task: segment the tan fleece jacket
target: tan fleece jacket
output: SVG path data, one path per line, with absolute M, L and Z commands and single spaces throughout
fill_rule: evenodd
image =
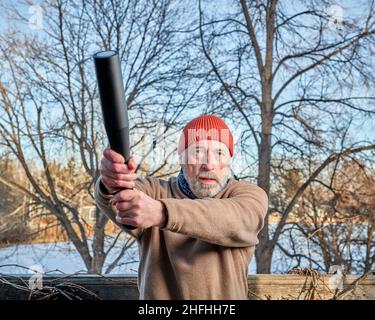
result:
M 136 238 L 139 246 L 140 261 L 138 275 L 138 286 L 140 294 L 140 299 L 246 299 L 248 291 L 248 266 L 254 253 L 255 246 L 258 242 L 257 236 L 263 225 L 263 220 L 268 207 L 268 199 L 266 193 L 258 186 L 245 182 L 229 179 L 227 187 L 213 198 L 207 199 L 190 199 L 179 188 L 177 178 L 173 177 L 167 181 L 154 178 L 136 179 L 136 188 L 144 192 L 149 196 L 164 203 L 166 208 L 167 224 L 162 230 L 156 227 L 145 229 L 138 228 L 130 230 L 120 225 L 122 229 Z M 111 200 L 114 196 L 104 194 L 100 187 L 100 178 L 96 185 L 95 195 L 98 206 L 111 220 L 115 222 L 116 209 L 112 204 Z

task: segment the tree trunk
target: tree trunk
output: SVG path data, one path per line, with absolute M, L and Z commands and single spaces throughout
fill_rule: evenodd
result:
M 89 273 L 102 273 L 103 266 L 106 258 L 104 250 L 105 250 L 104 244 L 105 236 L 105 227 L 108 221 L 108 219 L 105 215 L 101 213 L 98 207 L 95 208 L 96 211 L 95 214 L 96 219 L 94 229 L 92 249 L 93 249 L 93 257 L 89 271 Z
M 256 248 L 255 254 L 256 258 L 257 269 L 257 273 L 267 273 L 267 274 L 271 272 L 271 264 L 273 248 L 275 246 L 271 246 L 269 235 L 269 230 L 268 211 L 264 222 L 264 226 L 259 235 L 259 243 Z M 271 135 L 263 133 L 261 138 L 259 159 L 258 166 L 258 186 L 262 188 L 269 195 L 270 188 L 271 158 Z
M 263 94 L 262 119 L 262 128 L 261 139 L 259 149 L 258 176 L 258 186 L 261 187 L 269 196 L 270 190 L 271 160 L 272 150 L 272 132 L 273 120 L 272 97 L 272 85 L 267 81 L 263 89 L 262 96 Z M 267 274 L 271 272 L 271 264 L 274 245 L 270 239 L 269 230 L 268 211 L 265 219 L 264 226 L 259 235 L 259 243 L 256 248 L 255 252 L 257 268 L 257 273 Z

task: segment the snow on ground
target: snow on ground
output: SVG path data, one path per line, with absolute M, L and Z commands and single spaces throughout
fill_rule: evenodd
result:
M 23 245 L 0 249 L 0 274 L 25 274 L 29 273 L 28 268 L 37 265 L 42 267 L 44 272 L 59 274 L 86 273 L 87 271 L 82 259 L 71 242 Z M 292 259 L 282 253 L 280 249 L 276 248 L 272 258 L 272 273 L 284 273 L 291 269 L 296 267 L 303 268 L 313 268 L 321 272 L 328 271 L 324 269 L 321 249 L 317 246 L 306 246 L 306 241 L 302 238 L 295 234 L 295 242 L 301 244 L 297 251 L 314 260 L 304 258 L 297 264 L 297 258 Z M 138 249 L 135 243 L 125 254 L 120 260 L 119 265 L 112 270 L 111 274 L 124 274 L 137 275 L 138 265 Z M 350 251 L 356 260 L 359 267 L 351 271 L 352 274 L 360 274 L 362 269 L 359 268 L 365 254 L 363 246 L 358 248 L 353 246 Z M 122 248 L 123 242 L 118 244 L 112 250 L 108 256 L 103 269 L 103 273 L 106 273 L 106 268 L 118 255 Z M 249 266 L 249 270 L 248 274 L 256 274 L 256 263 L 254 257 Z M 279 239 L 287 249 L 289 246 L 288 239 L 283 236 Z M 22 268 L 14 265 L 26 267 Z M 310 262 L 315 261 L 315 263 Z
M 0 249 L 0 273 L 23 274 L 28 273 L 28 269 L 14 266 L 17 265 L 29 268 L 35 265 L 40 265 L 44 272 L 61 274 L 84 273 L 88 272 L 81 257 L 71 242 L 63 242 L 61 243 L 35 244 L 27 245 L 20 245 L 8 248 Z M 138 265 L 138 254 L 136 246 L 129 249 L 120 261 L 120 266 L 113 270 L 112 274 L 136 274 Z M 121 248 L 114 248 L 110 253 L 104 269 L 108 266 L 111 261 L 119 254 Z
M 23 267 L 34 269 L 33 266 L 38 265 L 42 267 L 44 272 L 51 274 L 59 274 L 85 273 L 86 269 L 82 259 L 71 242 L 64 242 L 62 243 L 39 244 L 25 245 L 18 245 L 18 246 L 0 249 L 0 274 L 26 274 L 31 272 L 24 268 L 14 266 L 14 265 L 25 266 Z M 132 246 L 126 253 L 120 262 L 121 265 L 113 270 L 110 274 L 127 274 L 136 275 L 138 267 L 138 250 L 136 246 Z M 108 262 L 113 260 L 118 254 L 121 248 L 117 247 L 109 254 L 109 258 L 105 266 L 108 266 Z M 256 269 L 255 262 L 253 258 L 249 268 L 249 274 L 254 274 Z
M 0 249 L 0 274 L 3 273 L 15 274 L 28 273 L 27 269 L 14 266 L 19 265 L 29 268 L 35 265 L 40 265 L 44 272 L 53 273 L 63 273 L 67 274 L 78 273 L 85 273 L 87 269 L 84 264 L 82 259 L 71 242 L 24 245 Z M 279 243 L 285 248 L 290 249 L 291 244 L 289 239 L 293 238 L 294 246 L 297 254 L 303 254 L 304 257 L 300 261 L 298 257 L 292 259 L 284 254 L 276 246 L 272 259 L 272 273 L 284 273 L 291 269 L 296 267 L 303 268 L 314 268 L 320 272 L 329 271 L 324 269 L 323 256 L 321 249 L 318 245 L 306 239 L 304 235 L 300 234 L 295 230 L 290 229 L 290 235 L 287 231 L 280 236 Z M 137 275 L 138 265 L 138 249 L 136 243 L 131 247 L 121 259 L 118 266 L 110 274 L 126 274 Z M 352 274 L 360 274 L 363 268 L 361 269 L 365 255 L 365 246 L 352 245 L 347 250 L 352 256 L 356 264 L 351 271 Z M 117 243 L 108 256 L 103 271 L 104 274 L 108 265 L 117 257 L 127 239 L 124 238 Z M 256 274 L 256 265 L 254 257 L 249 266 L 249 274 Z M 107 238 L 106 251 L 114 238 Z M 359 227 L 357 238 L 365 237 L 360 233 L 364 231 Z M 91 240 L 89 243 L 91 250 Z

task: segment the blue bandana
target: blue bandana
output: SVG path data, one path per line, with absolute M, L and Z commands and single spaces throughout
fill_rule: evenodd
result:
M 190 188 L 187 181 L 186 180 L 182 169 L 181 169 L 178 176 L 178 184 L 180 188 L 186 196 L 187 196 L 192 199 L 196 199 L 197 198 L 193 193 Z

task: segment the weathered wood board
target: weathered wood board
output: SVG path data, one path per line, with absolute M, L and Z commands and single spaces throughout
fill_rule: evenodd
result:
M 43 277 L 43 292 L 55 292 L 54 296 L 49 295 L 49 299 L 58 298 L 65 298 L 62 293 L 65 291 L 70 293 L 70 297 L 86 299 L 91 299 L 134 300 L 138 298 L 137 278 L 133 276 L 119 275 L 104 276 L 92 275 L 81 275 L 63 276 L 49 275 Z M 308 276 L 298 275 L 252 275 L 248 277 L 249 287 L 249 299 L 332 299 L 336 291 L 329 288 L 329 276 L 323 276 L 316 278 Z M 0 275 L 0 299 L 5 300 L 34 299 L 43 297 L 38 292 L 29 290 L 29 283 L 30 275 Z M 353 286 L 359 278 L 358 276 L 347 276 L 343 284 L 344 295 L 338 296 L 342 299 L 352 299 L 375 300 L 375 275 L 369 275 L 357 283 L 353 291 Z

